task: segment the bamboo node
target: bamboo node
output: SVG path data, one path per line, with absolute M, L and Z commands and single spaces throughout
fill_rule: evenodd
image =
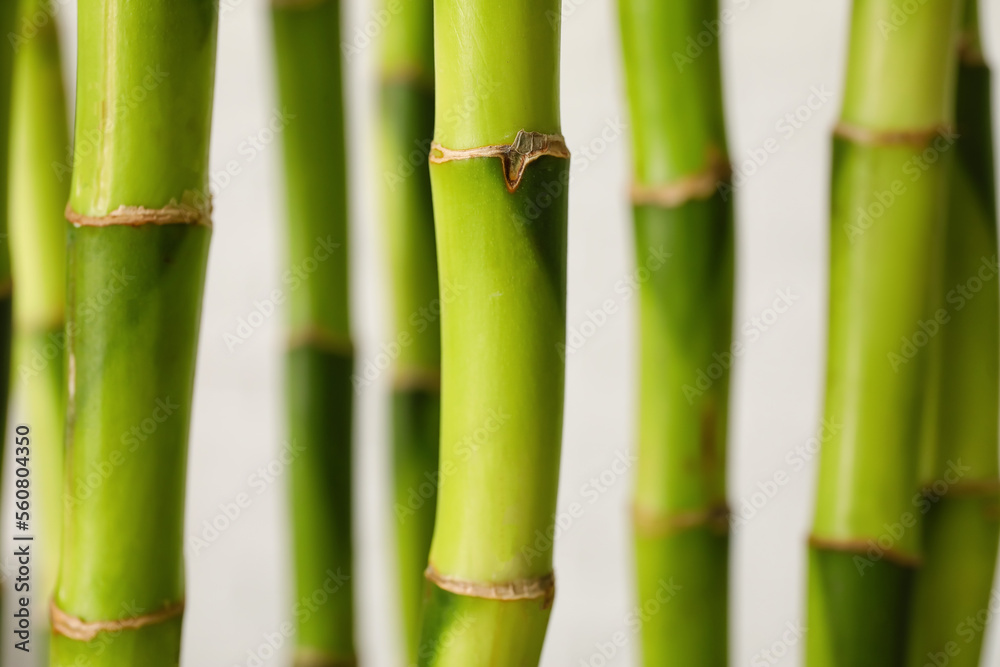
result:
M 353 356 L 354 350 L 352 341 L 348 336 L 330 331 L 320 326 L 312 325 L 292 332 L 288 335 L 287 344 L 288 349 L 292 350 L 302 347 L 312 347 L 331 354 L 347 357 Z
M 706 527 L 721 535 L 727 534 L 729 530 L 730 518 L 730 510 L 727 504 L 719 504 L 702 509 L 692 510 L 669 513 L 660 513 L 641 507 L 637 505 L 633 506 L 633 521 L 635 532 L 641 536 L 650 538 L 665 537 L 696 528 Z
M 330 0 L 271 0 L 271 5 L 274 9 L 297 10 L 305 10 L 314 8 L 327 3 Z
M 514 193 L 518 188 L 528 165 L 540 158 L 546 156 L 569 159 L 570 155 L 563 136 L 559 134 L 546 134 L 522 130 L 518 132 L 512 144 L 492 145 L 462 149 L 452 149 L 444 146 L 437 142 L 432 142 L 429 161 L 434 164 L 441 164 L 452 161 L 486 157 L 498 157 L 502 162 L 506 187 L 509 193 Z
M 307 648 L 301 649 L 295 651 L 293 662 L 293 667 L 356 667 L 358 661 L 353 657 L 335 657 L 317 650 Z
M 842 120 L 834 127 L 834 135 L 858 144 L 873 146 L 898 146 L 907 145 L 918 148 L 925 147 L 939 135 L 953 143 L 959 136 L 954 127 L 944 124 L 940 124 L 924 128 L 888 130 L 869 128 L 851 124 Z
M 86 621 L 71 615 L 64 611 L 52 600 L 50 604 L 50 615 L 52 632 L 77 641 L 88 642 L 93 640 L 99 634 L 105 632 L 116 632 L 126 630 L 137 630 L 141 628 L 162 623 L 181 616 L 184 610 L 185 605 L 183 601 L 173 603 L 149 614 L 120 619 L 99 621 Z
M 634 206 L 654 206 L 664 208 L 676 208 L 691 201 L 706 200 L 713 196 L 721 184 L 728 184 L 732 175 L 732 168 L 728 161 L 718 157 L 709 162 L 708 166 L 702 171 L 686 175 L 672 182 L 653 185 L 633 183 L 630 190 L 630 197 Z
M 393 389 L 398 391 L 419 390 L 431 392 L 439 392 L 441 385 L 441 374 L 438 368 L 427 368 L 411 367 L 397 369 L 393 378 L 392 385 Z
M 991 497 L 1000 496 L 1000 479 L 968 479 L 955 482 L 946 486 L 943 492 L 936 490 L 934 482 L 928 482 L 921 485 L 920 492 L 923 496 L 933 499 L 960 497 Z
M 553 572 L 533 579 L 527 579 L 496 583 L 487 583 L 470 581 L 438 573 L 432 564 L 425 571 L 425 577 L 440 589 L 456 595 L 502 601 L 543 600 L 543 608 L 549 608 L 554 600 L 555 590 L 555 582 Z
M 104 216 L 86 216 L 75 211 L 69 203 L 65 208 L 65 218 L 76 227 L 92 226 L 97 227 L 113 226 L 117 225 L 128 226 L 187 224 L 211 227 L 211 207 L 201 208 L 186 204 L 176 204 L 172 203 L 162 208 L 152 209 L 140 206 L 127 206 L 123 205 Z
M 814 549 L 847 553 L 868 558 L 871 551 L 877 548 L 877 556 L 874 560 L 884 560 L 899 566 L 909 568 L 921 567 L 923 560 L 918 556 L 907 554 L 892 548 L 882 548 L 875 539 L 851 538 L 833 538 L 810 535 L 808 539 L 808 545 Z

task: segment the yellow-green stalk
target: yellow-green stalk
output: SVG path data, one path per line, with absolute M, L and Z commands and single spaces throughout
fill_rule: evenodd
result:
M 424 575 L 432 536 L 437 488 L 440 393 L 440 306 L 429 173 L 426 159 L 434 123 L 433 60 L 433 4 L 431 0 L 391 0 L 383 7 L 389 18 L 384 29 L 380 73 L 381 162 L 385 231 L 392 281 L 393 350 L 397 352 L 393 369 L 392 426 L 394 485 L 394 524 L 396 531 L 399 586 L 408 663 L 416 665 L 424 584 Z
M 218 4 L 212 0 L 80 0 L 78 15 L 78 64 L 73 172 L 66 215 L 71 222 L 67 255 L 67 397 L 65 510 L 58 578 L 52 606 L 51 667 L 175 667 L 179 664 L 185 595 L 183 549 L 186 462 L 200 316 L 211 226 L 207 200 L 209 139 L 214 85 Z
M 436 0 L 434 7 L 435 41 L 435 129 L 430 161 L 440 286 L 462 288 L 458 298 L 441 300 L 442 394 L 439 496 L 427 576 L 429 589 L 418 656 L 420 665 L 439 667 L 529 667 L 539 661 L 554 593 L 551 541 L 546 539 L 555 513 L 563 411 L 566 277 L 566 227 L 569 155 L 559 129 L 559 0 Z
M 998 421 L 1000 417 L 1000 291 L 997 261 L 997 241 L 990 72 L 981 51 L 977 1 L 968 0 L 960 56 L 956 111 L 957 142 L 952 172 L 941 296 L 937 353 L 941 354 L 935 429 L 926 440 L 931 446 L 921 478 L 921 512 L 926 515 L 923 536 L 923 564 L 916 576 L 910 627 L 907 665 L 914 667 L 936 664 L 952 667 L 978 667 L 992 602 L 991 591 L 1000 535 L 1000 469 L 998 465 Z
M 30 426 L 32 507 L 30 531 L 35 537 L 37 584 L 33 600 L 38 606 L 38 618 L 45 618 L 57 571 L 62 515 L 65 398 L 64 373 L 66 274 L 66 237 L 65 206 L 69 193 L 69 180 L 62 177 L 51 167 L 65 158 L 69 142 L 65 94 L 56 21 L 53 15 L 28 39 L 21 41 L 15 53 L 11 126 L 10 229 L 14 283 L 14 325 L 17 354 L 13 378 L 16 388 L 23 392 L 27 404 L 26 423 Z M 50 5 L 43 0 L 20 0 L 20 17 L 32 17 Z
M 348 292 L 348 241 L 339 5 L 338 0 L 301 1 L 274 1 L 272 11 L 280 106 L 290 119 L 283 136 L 289 266 L 305 274 L 289 291 L 286 375 L 287 420 L 290 440 L 301 450 L 291 464 L 291 502 L 296 601 L 310 600 L 310 615 L 297 617 L 296 665 L 346 666 L 355 664 L 351 508 L 352 489 L 351 458 L 353 350 L 350 335 Z
M 956 71 L 956 44 L 962 5 L 961 0 L 930 0 L 900 23 L 893 0 L 854 0 L 843 110 L 834 138 L 830 230 L 830 293 L 825 418 L 843 425 L 822 448 L 810 554 L 807 655 L 808 667 L 889 667 L 906 664 L 907 629 L 914 571 L 921 561 L 920 506 L 915 500 L 926 385 L 930 380 L 930 354 L 912 354 L 902 362 L 893 357 L 908 353 L 907 343 L 933 329 L 935 293 L 954 147 L 952 130 Z
M 676 54 L 685 52 L 689 38 L 717 19 L 716 1 L 619 0 L 626 78 L 633 139 L 633 186 L 636 256 L 641 266 L 653 252 L 668 257 L 640 287 L 640 371 L 638 451 L 639 460 L 634 503 L 637 590 L 639 605 L 662 598 L 664 586 L 678 586 L 681 591 L 641 626 L 642 664 L 651 667 L 675 662 L 692 667 L 719 667 L 727 664 L 728 604 L 728 515 L 726 495 L 726 451 L 733 287 L 733 215 L 722 98 L 718 41 L 711 42 L 696 59 L 677 59 Z M 699 376 L 711 374 L 713 381 L 707 388 L 699 382 Z

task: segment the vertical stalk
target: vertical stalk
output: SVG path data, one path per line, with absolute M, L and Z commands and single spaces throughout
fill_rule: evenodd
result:
M 289 438 L 299 452 L 290 465 L 290 480 L 296 599 L 309 607 L 311 614 L 298 616 L 296 665 L 354 665 L 351 475 L 352 389 L 353 348 L 351 343 L 348 300 L 348 243 L 344 123 L 341 75 L 339 2 L 332 0 L 274 1 L 272 12 L 280 105 L 289 122 L 283 133 L 288 240 L 289 337 L 285 378 Z
M 433 3 L 429 0 L 389 0 L 384 9 L 389 15 L 383 37 L 381 76 L 381 135 L 385 227 L 392 275 L 394 343 L 398 348 L 393 378 L 392 430 L 398 572 L 408 664 L 416 664 L 425 571 L 433 529 L 437 483 L 440 398 L 440 339 L 438 282 L 430 182 L 426 158 L 433 130 Z
M 14 297 L 14 323 L 18 363 L 13 376 L 25 394 L 32 441 L 31 461 L 34 515 L 39 519 L 32 528 L 40 554 L 37 572 L 40 593 L 34 597 L 41 606 L 49 604 L 58 564 L 62 511 L 64 429 L 64 335 L 66 288 L 66 227 L 64 212 L 69 193 L 69 180 L 52 169 L 65 158 L 69 144 L 68 123 L 57 26 L 53 15 L 31 37 L 21 42 L 15 54 L 11 127 L 10 217 L 13 277 L 17 287 Z M 44 0 L 22 0 L 19 4 L 20 17 L 32 17 L 50 7 Z M 43 618 L 48 609 L 37 610 Z
M 10 389 L 12 344 L 12 295 L 11 252 L 5 241 L 7 237 L 9 209 L 8 195 L 9 185 L 10 140 L 12 79 L 14 49 L 9 44 L 0 50 L 0 471 L 6 461 L 6 451 L 3 441 L 6 435 L 8 401 Z M 14 35 L 17 6 L 14 2 L 0 3 L 0 35 Z
M 633 139 L 635 249 L 638 266 L 649 275 L 640 288 L 640 367 L 638 469 L 634 500 L 634 520 L 638 603 L 662 599 L 664 586 L 680 585 L 680 594 L 642 624 L 642 664 L 652 666 L 673 662 L 694 666 L 719 666 L 727 664 L 728 514 L 726 495 L 726 451 L 734 260 L 733 204 L 725 186 L 729 173 L 724 122 L 718 42 L 713 40 L 696 59 L 677 61 L 676 54 L 685 52 L 687 41 L 717 19 L 717 2 L 620 0 L 619 4 Z M 698 376 L 711 374 L 714 382 L 704 388 Z
M 958 138 L 951 180 L 942 295 L 939 312 L 944 312 L 937 341 L 942 356 L 937 428 L 929 437 L 935 449 L 930 456 L 931 465 L 922 478 L 922 510 L 926 515 L 923 538 L 924 562 L 915 580 L 907 665 L 922 667 L 929 662 L 957 667 L 979 667 L 985 630 L 982 615 L 988 613 L 1000 532 L 1000 465 L 998 461 L 998 421 L 1000 417 L 1000 289 L 998 285 L 996 212 L 990 72 L 981 52 L 977 2 L 969 0 L 960 52 L 956 116 Z
M 559 0 L 515 0 L 499 3 L 482 0 L 437 0 L 434 5 L 435 41 L 435 134 L 430 156 L 440 285 L 454 287 L 456 299 L 442 299 L 442 395 L 439 499 L 427 576 L 430 583 L 419 653 L 421 666 L 520 667 L 538 663 L 554 593 L 551 532 L 556 499 L 563 409 L 565 318 L 566 225 L 569 161 L 559 122 Z
M 71 223 L 68 249 L 66 502 L 59 575 L 52 608 L 51 666 L 178 666 L 184 590 L 182 547 L 186 458 L 200 315 L 209 241 L 208 158 L 216 45 L 217 5 L 213 0 L 83 0 L 79 6 L 79 54 L 73 175 L 66 214 Z
M 915 499 L 924 397 L 931 354 L 906 352 L 907 341 L 917 340 L 934 319 L 932 299 L 936 286 L 950 170 L 957 38 L 961 0 L 930 0 L 901 23 L 893 14 L 898 11 L 891 0 L 854 0 L 843 114 L 834 136 L 830 234 L 831 269 L 825 418 L 842 426 L 822 448 L 810 557 L 807 662 L 810 667 L 882 667 L 905 664 L 907 620 L 913 573 L 921 558 L 920 509 Z

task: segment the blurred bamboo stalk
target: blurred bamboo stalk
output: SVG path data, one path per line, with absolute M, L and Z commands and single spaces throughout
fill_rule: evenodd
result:
M 956 667 L 978 667 L 991 603 L 991 588 L 1000 539 L 1000 464 L 998 460 L 998 422 L 1000 418 L 1000 296 L 994 174 L 990 69 L 982 57 L 977 1 L 968 0 L 960 48 L 956 114 L 957 141 L 951 179 L 950 204 L 946 229 L 944 273 L 935 318 L 940 327 L 936 342 L 940 360 L 937 399 L 921 472 L 920 512 L 926 516 L 923 537 L 924 561 L 915 578 L 907 663 L 911 667 L 924 667 L 928 662 Z
M 440 397 L 440 338 L 438 281 L 430 181 L 426 158 L 433 130 L 433 3 L 429 0 L 389 0 L 383 10 L 388 17 L 382 38 L 380 85 L 380 119 L 384 217 L 392 284 L 395 362 L 392 396 L 392 430 L 397 563 L 408 664 L 417 664 L 424 576 L 433 531 L 437 486 Z
M 731 360 L 734 259 L 733 205 L 729 178 L 718 42 L 716 38 L 694 58 L 676 58 L 686 52 L 688 39 L 718 19 L 718 3 L 701 1 L 619 0 L 619 5 L 633 143 L 635 250 L 637 264 L 650 273 L 640 288 L 640 365 L 638 459 L 634 504 L 637 592 L 640 605 L 669 596 L 670 602 L 642 623 L 642 664 L 650 667 L 672 663 L 698 667 L 718 667 L 727 664 L 729 515 L 726 497 L 726 446 L 728 419 L 729 364 L 720 365 L 719 358 Z M 697 378 L 711 371 L 713 382 L 705 389 Z
M 335 0 L 274 0 L 272 9 L 279 97 L 282 111 L 290 120 L 283 133 L 289 267 L 302 267 L 307 275 L 289 289 L 288 349 L 285 370 L 288 430 L 291 444 L 300 451 L 291 462 L 290 478 L 296 600 L 307 600 L 311 613 L 298 619 L 295 665 L 355 665 L 352 536 L 352 374 L 354 355 L 350 332 L 345 145 L 340 40 L 340 3 Z M 325 601 L 320 605 L 311 603 L 319 596 Z
M 39 550 L 37 600 L 39 617 L 46 618 L 58 568 L 62 514 L 64 430 L 65 409 L 64 336 L 66 290 L 66 231 L 65 207 L 69 194 L 69 180 L 52 167 L 65 159 L 69 145 L 67 112 L 56 16 L 51 16 L 31 37 L 19 42 L 15 52 L 11 125 L 10 186 L 10 226 L 12 271 L 16 290 L 14 294 L 14 322 L 17 365 L 12 377 L 25 396 L 31 435 L 31 472 L 33 533 Z M 21 0 L 18 11 L 22 21 L 49 10 L 46 0 Z
M 961 0 L 930 0 L 900 23 L 893 0 L 854 0 L 843 112 L 834 135 L 830 235 L 830 301 L 825 419 L 841 425 L 821 450 L 816 510 L 810 548 L 807 664 L 812 667 L 888 667 L 906 664 L 907 628 L 914 573 L 921 560 L 921 512 L 915 495 L 927 383 L 932 381 L 932 356 L 929 351 L 898 361 L 901 346 L 935 318 L 933 297 L 937 290 L 954 137 L 952 129 Z

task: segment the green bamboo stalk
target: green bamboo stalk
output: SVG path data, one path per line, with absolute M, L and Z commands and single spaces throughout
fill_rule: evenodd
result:
M 920 506 L 915 502 L 924 395 L 930 368 L 930 353 L 907 355 L 907 341 L 925 339 L 914 333 L 933 328 L 935 293 L 950 171 L 956 63 L 955 49 L 962 4 L 960 0 L 930 0 L 901 22 L 892 0 L 855 0 L 842 117 L 834 138 L 831 208 L 831 276 L 825 417 L 843 425 L 822 448 L 810 557 L 807 662 L 810 667 L 882 667 L 905 664 L 908 613 L 914 569 L 921 561 Z
M 633 499 L 638 602 L 662 601 L 664 584 L 681 586 L 678 596 L 644 620 L 641 631 L 643 664 L 649 666 L 673 663 L 695 666 L 718 666 L 727 664 L 728 514 L 726 495 L 726 451 L 734 260 L 733 202 L 727 184 L 728 168 L 718 44 L 715 40 L 695 59 L 676 57 L 686 52 L 688 39 L 717 19 L 717 3 L 699 1 L 620 0 L 619 5 L 633 141 L 635 248 L 637 263 L 650 274 L 640 288 L 640 387 L 637 480 Z M 700 372 L 715 379 L 705 390 L 698 381 Z M 650 267 L 650 256 L 669 256 Z
M 18 364 L 14 377 L 26 397 L 28 422 L 31 428 L 31 459 L 35 545 L 40 552 L 36 569 L 39 594 L 32 598 L 39 607 L 37 613 L 44 619 L 53 590 L 58 565 L 62 511 L 64 427 L 64 334 L 66 287 L 66 232 L 64 210 L 69 194 L 69 179 L 61 178 L 52 167 L 65 158 L 69 144 L 65 94 L 56 21 L 54 15 L 30 38 L 21 43 L 15 54 L 11 127 L 10 222 L 12 272 L 16 286 L 14 297 L 14 323 Z M 48 3 L 43 0 L 21 0 L 19 10 L 22 19 L 47 11 Z
M 429 0 L 389 0 L 383 10 L 388 17 L 383 36 L 381 72 L 381 144 L 384 193 L 383 204 L 392 280 L 395 367 L 392 398 L 392 434 L 398 578 L 408 664 L 417 664 L 425 572 L 433 529 L 437 487 L 440 393 L 440 339 L 438 282 L 431 191 L 426 156 L 433 130 L 433 3 Z
M 435 4 L 435 127 L 431 172 L 440 285 L 462 290 L 459 296 L 442 302 L 442 400 L 439 498 L 428 570 L 429 588 L 418 655 L 421 666 L 518 667 L 538 664 L 554 593 L 551 532 L 556 499 L 563 408 L 565 320 L 566 227 L 569 156 L 559 132 L 559 46 L 559 0 L 512 0 L 503 4 L 481 0 L 438 0 Z
M 957 92 L 956 124 L 959 136 L 951 181 L 941 308 L 946 315 L 938 337 L 942 359 L 936 429 L 931 435 L 930 467 L 923 475 L 925 526 L 923 538 L 924 562 L 915 579 L 907 664 L 916 667 L 934 663 L 954 667 L 979 667 L 1000 536 L 1000 468 L 998 453 L 1000 410 L 1000 287 L 997 274 L 997 240 L 990 71 L 982 56 L 979 34 L 978 2 L 970 0 L 966 9 Z
M 350 335 L 348 292 L 348 243 L 344 125 L 341 76 L 339 1 L 274 2 L 272 12 L 280 105 L 290 121 L 283 134 L 289 265 L 300 268 L 305 276 L 289 287 L 289 348 L 286 359 L 287 426 L 291 441 L 303 450 L 290 465 L 296 600 L 318 600 L 309 616 L 298 616 L 296 665 L 355 665 L 352 568 L 351 461 L 353 350 Z
M 178 666 L 185 585 L 182 548 L 186 457 L 201 306 L 209 242 L 208 165 L 218 6 L 213 0 L 85 0 L 79 4 L 78 67 L 74 161 L 67 217 L 71 220 L 68 249 L 66 502 L 59 575 L 53 603 L 53 633 L 50 664 L 56 667 Z

